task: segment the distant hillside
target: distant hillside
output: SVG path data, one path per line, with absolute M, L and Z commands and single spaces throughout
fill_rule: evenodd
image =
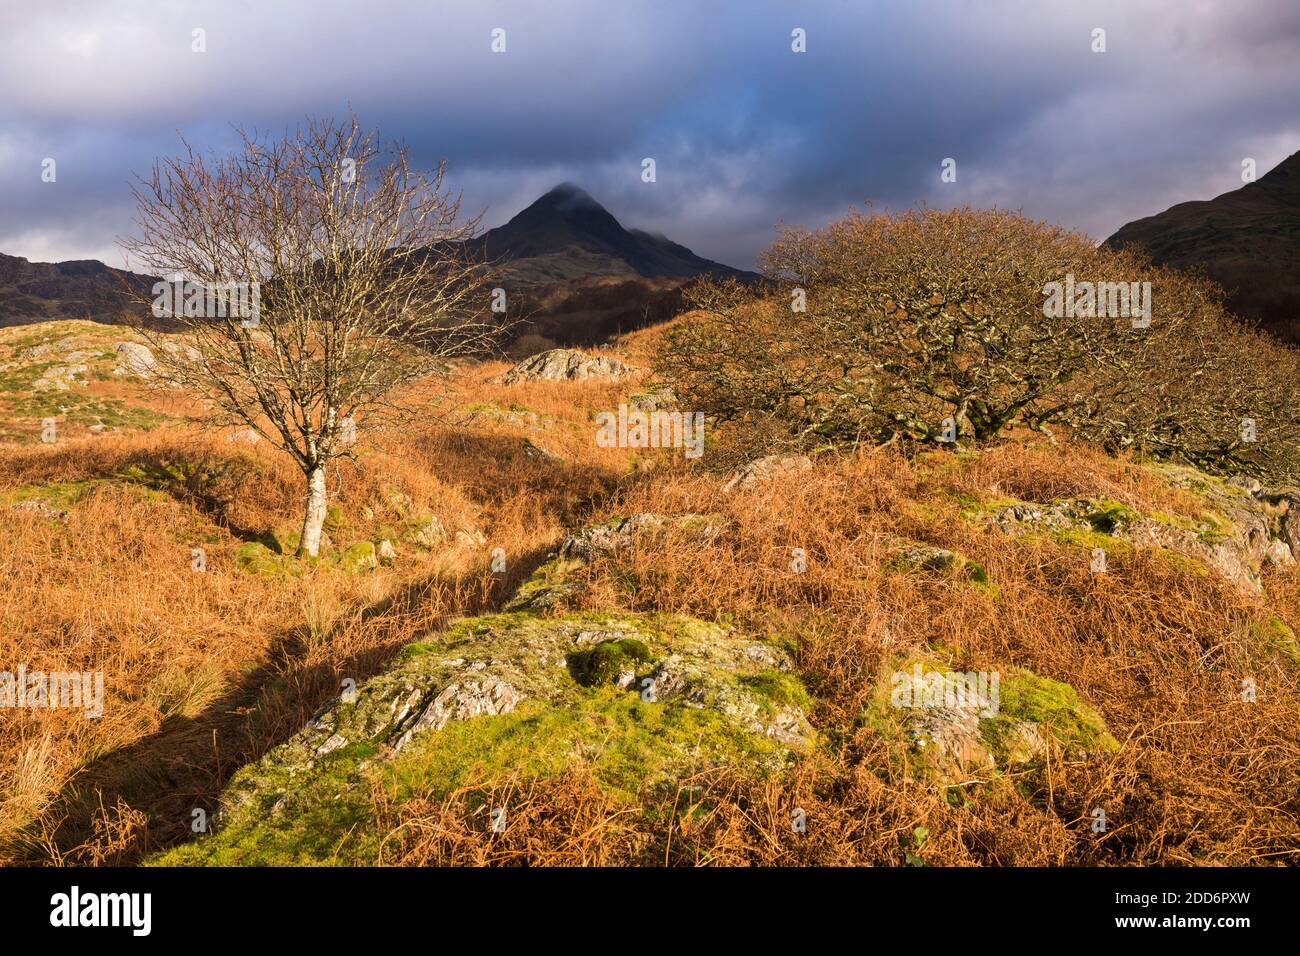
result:
M 618 220 L 586 192 L 571 183 L 563 183 L 546 193 L 503 225 L 487 232 L 479 241 L 490 260 L 500 260 L 510 277 L 539 285 L 597 276 L 639 276 L 651 278 L 688 278 L 703 274 L 722 276 L 754 277 L 749 273 L 698 256 L 689 249 L 662 236 L 623 227 Z
M 649 278 L 633 274 L 587 276 L 569 281 L 530 286 L 515 298 L 522 324 L 514 334 L 519 344 L 510 348 L 510 354 L 519 357 L 557 345 L 587 346 L 608 341 L 621 334 L 666 322 L 691 307 L 683 291 L 690 279 L 677 277 Z
M 1133 242 L 1147 249 L 1157 262 L 1186 268 L 1200 266 L 1230 293 L 1229 305 L 1233 311 L 1288 341 L 1300 342 L 1300 152 L 1295 153 L 1257 181 L 1210 200 L 1180 203 L 1157 215 L 1130 222 L 1105 241 L 1113 248 Z
M 690 279 L 703 274 L 756 279 L 755 275 L 701 257 L 663 236 L 625 227 L 586 192 L 567 182 L 552 189 L 506 223 L 474 240 L 475 252 L 499 263 L 503 275 L 524 292 L 512 302 L 533 318 L 525 329 L 561 343 L 588 343 L 670 317 L 681 309 L 680 287 Z M 150 284 L 155 280 L 114 269 L 96 260 L 42 263 L 0 254 L 0 327 L 61 319 L 84 319 L 115 323 L 125 302 L 125 286 Z
M 34 263 L 24 258 L 0 254 L 0 328 L 59 319 L 87 319 L 98 322 L 116 323 L 119 311 L 125 306 L 127 290 L 132 287 L 142 288 L 153 283 L 153 279 L 109 267 L 97 260 L 75 260 L 56 263 Z

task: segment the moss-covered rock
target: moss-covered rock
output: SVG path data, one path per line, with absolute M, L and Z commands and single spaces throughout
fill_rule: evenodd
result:
M 576 758 L 588 764 L 601 785 L 628 798 L 647 786 L 672 786 L 675 780 L 710 765 L 747 766 L 760 773 L 779 771 L 795 752 L 812 746 L 816 737 L 805 716 L 809 699 L 783 651 L 720 626 L 672 615 L 586 614 L 550 618 L 514 613 L 469 618 L 404 649 L 394 667 L 332 702 L 290 740 L 236 774 L 224 795 L 219 832 L 161 857 L 165 863 L 319 862 L 346 843 L 350 859 L 369 860 L 378 836 L 365 828 L 375 813 L 369 802 L 377 785 L 400 798 L 418 781 L 420 791 L 449 792 L 485 768 L 543 776 L 561 772 Z
M 375 546 L 373 542 L 367 540 L 355 543 L 346 548 L 339 556 L 339 563 L 342 568 L 349 571 L 363 571 L 372 570 L 378 566 L 378 560 Z
M 939 572 L 972 584 L 997 599 L 999 591 L 982 565 L 950 550 L 932 545 L 898 538 L 894 539 L 892 551 L 886 565 L 888 570 L 905 571 Z
M 635 678 L 635 668 L 652 660 L 653 656 L 645 644 L 636 638 L 621 638 L 601 642 L 590 649 L 570 654 L 567 659 L 570 670 L 577 682 L 585 686 L 598 686 L 614 682 L 625 687 Z
M 614 556 L 637 543 L 653 540 L 657 536 L 670 533 L 683 533 L 705 540 L 713 539 L 725 525 L 727 519 L 714 515 L 686 514 L 665 516 L 647 513 L 620 517 L 575 532 L 565 537 L 548 557 L 519 588 L 506 606 L 505 611 L 537 611 L 563 608 L 584 589 L 582 583 L 576 579 L 576 573 L 592 561 Z
M 1119 530 L 1137 523 L 1141 518 L 1138 512 L 1122 503 L 1111 499 L 1090 499 L 1085 502 L 1085 508 L 1082 518 L 1093 530 L 1105 534 L 1112 534 Z
M 1160 549 L 1191 558 L 1216 572 L 1247 594 L 1261 593 L 1260 569 L 1265 563 L 1289 564 L 1295 559 L 1282 529 L 1284 509 L 1264 496 L 1258 496 L 1235 485 L 1185 468 L 1164 468 L 1162 473 L 1178 486 L 1203 496 L 1203 504 L 1188 515 L 1155 511 L 1146 515 L 1119 501 L 1106 498 L 1060 499 L 1047 504 L 1021 501 L 990 503 L 983 507 L 965 500 L 962 517 L 989 524 L 1009 533 L 1043 535 L 1063 544 L 1113 554 L 1134 547 Z
M 542 564 L 521 584 L 505 607 L 504 611 L 539 611 L 560 608 L 582 591 L 582 585 L 573 579 L 573 574 L 586 565 L 582 560 L 554 557 Z
M 237 566 L 246 573 L 269 577 L 292 573 L 295 569 L 291 557 L 277 552 L 260 541 L 240 543 L 234 550 L 234 557 Z
M 641 513 L 625 517 L 618 517 L 602 524 L 584 529 L 566 537 L 557 549 L 557 556 L 585 561 L 617 553 L 643 539 L 674 530 L 685 532 L 705 540 L 713 538 L 725 525 L 726 519 L 719 516 L 694 514 L 660 515 L 649 513 Z
M 920 774 L 945 785 L 993 779 L 1001 770 L 1033 768 L 1053 744 L 1067 754 L 1082 758 L 1119 749 L 1100 715 L 1068 684 L 1048 679 L 1023 668 L 984 672 L 962 672 L 927 656 L 895 659 L 885 678 L 876 687 L 860 722 L 890 743 L 896 756 Z

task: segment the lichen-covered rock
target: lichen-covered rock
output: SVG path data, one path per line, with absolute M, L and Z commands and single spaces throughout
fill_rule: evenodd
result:
M 1288 491 L 1280 494 L 1274 499 L 1275 505 L 1279 513 L 1279 536 L 1288 546 L 1293 556 L 1300 558 L 1300 493 Z
M 448 533 L 439 518 L 435 515 L 430 515 L 426 521 L 414 530 L 412 537 L 413 541 L 423 547 L 431 549 L 445 544 L 449 539 Z
M 349 546 L 340 557 L 340 563 L 344 569 L 354 571 L 372 570 L 379 564 L 374 543 L 370 541 L 362 541 Z
M 894 537 L 890 542 L 892 553 L 887 565 L 894 570 L 936 572 L 957 576 L 985 590 L 995 599 L 998 595 L 998 589 L 989 578 L 987 571 L 982 565 L 951 550 L 928 544 Z
M 530 440 L 525 440 L 522 447 L 524 452 L 528 457 L 547 462 L 554 463 L 563 463 L 564 457 L 539 445 Z
M 1097 535 L 1138 547 L 1162 548 L 1202 562 L 1248 595 L 1261 593 L 1260 569 L 1267 563 L 1289 563 L 1294 557 L 1286 525 L 1287 506 L 1254 495 L 1248 488 L 1211 478 L 1191 469 L 1167 466 L 1161 470 L 1175 483 L 1205 497 L 1205 507 L 1196 516 L 1145 514 L 1119 502 L 1102 499 L 1065 499 L 1047 503 L 1017 502 L 996 506 L 988 514 L 988 521 L 1004 531 L 1045 533 L 1068 537 L 1072 534 Z M 1300 545 L 1300 520 L 1290 530 Z M 1092 539 L 1087 543 L 1105 548 L 1105 539 Z
M 1136 512 L 1118 502 L 1096 499 L 1064 499 L 1044 504 L 1032 502 L 1016 502 L 994 508 L 990 519 L 1001 529 L 1011 531 L 1023 529 L 1057 531 L 1069 530 L 1094 531 L 1105 534 L 1121 533 L 1141 518 Z
M 114 349 L 118 354 L 118 374 L 127 374 L 147 378 L 154 374 L 157 368 L 157 361 L 150 349 L 138 343 L 127 341 L 122 341 L 114 344 Z
M 571 576 L 586 564 L 583 560 L 552 557 L 536 569 L 520 586 L 504 608 L 506 612 L 523 611 L 542 611 L 561 607 L 570 599 L 582 592 L 583 587 L 579 582 L 572 580 Z
M 294 813 L 312 796 L 313 781 L 340 771 L 358 780 L 379 767 L 424 748 L 438 748 L 438 733 L 456 723 L 509 715 L 526 704 L 550 713 L 554 708 L 585 707 L 619 693 L 628 706 L 706 710 L 725 732 L 717 745 L 734 746 L 736 733 L 764 741 L 754 752 L 780 756 L 810 746 L 816 737 L 807 720 L 808 698 L 784 650 L 746 638 L 727 628 L 688 618 L 666 615 L 608 614 L 541 618 L 524 612 L 465 619 L 423 642 L 406 647 L 397 665 L 334 700 L 291 739 L 236 775 L 222 800 L 226 820 L 244 813 Z M 699 753 L 682 753 L 682 767 L 697 761 Z M 623 749 L 636 743 L 622 739 L 615 744 Z
M 668 527 L 698 532 L 702 539 L 712 539 L 721 529 L 725 520 L 717 516 L 687 514 L 666 516 L 649 513 L 639 513 L 579 531 L 566 537 L 556 552 L 561 557 L 588 561 L 596 557 L 615 553 L 633 545 L 641 535 L 660 531 Z
M 54 507 L 46 502 L 38 499 L 28 499 L 9 505 L 12 510 L 33 514 L 41 518 L 56 520 L 66 518 L 67 512 Z
M 413 521 L 404 535 L 404 539 L 432 551 L 449 545 L 464 550 L 479 550 L 486 545 L 486 536 L 482 530 L 471 525 L 464 525 L 451 532 L 435 514 Z
M 202 361 L 202 353 L 195 347 L 181 343 L 166 341 L 162 346 L 164 352 L 178 363 L 189 365 Z
M 503 610 L 510 611 L 538 611 L 555 609 L 563 606 L 583 591 L 584 586 L 574 579 L 575 573 L 593 560 L 614 555 L 633 545 L 642 536 L 672 530 L 688 532 L 704 540 L 712 539 L 723 527 L 726 519 L 720 516 L 689 514 L 667 516 L 648 513 L 639 513 L 580 530 L 565 537 L 542 565 L 538 567 L 518 589 Z
M 678 400 L 672 388 L 665 385 L 661 385 L 642 392 L 633 394 L 628 397 L 628 403 L 630 407 L 643 411 L 650 412 L 660 410 L 671 410 L 677 406 Z
M 1266 548 L 1263 557 L 1264 563 L 1270 565 L 1290 565 L 1295 563 L 1294 553 L 1288 543 L 1280 539 L 1272 539 Z
M 84 364 L 67 364 L 48 367 L 32 383 L 32 389 L 39 391 L 47 391 L 52 390 L 65 391 L 88 373 L 88 367 Z
M 574 349 L 562 349 L 549 350 L 527 358 L 499 377 L 500 382 L 507 384 L 529 381 L 579 381 L 593 379 L 620 379 L 640 370 L 607 356 L 590 354 Z
M 916 771 L 945 785 L 972 780 L 991 780 L 996 771 L 1031 767 L 1039 762 L 1053 745 L 1071 756 L 1085 758 L 1119 749 L 1099 713 L 1078 697 L 1073 687 L 1020 668 L 989 672 L 961 672 L 924 657 L 894 660 L 894 669 L 878 684 L 862 722 L 891 743 Z
M 948 549 L 917 543 L 902 545 L 896 556 L 900 563 L 924 570 L 950 570 L 961 566 L 965 563 L 956 553 Z
M 468 527 L 457 530 L 453 539 L 456 546 L 468 550 L 475 550 L 483 548 L 487 541 L 486 536 L 482 530 L 477 528 Z
M 479 419 L 487 419 L 509 425 L 536 431 L 543 431 L 554 424 L 553 417 L 543 415 L 522 405 L 515 404 L 507 407 L 488 402 L 476 401 L 463 406 L 458 410 L 464 417 L 465 424 L 472 425 Z

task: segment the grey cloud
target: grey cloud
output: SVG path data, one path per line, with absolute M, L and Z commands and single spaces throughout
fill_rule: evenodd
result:
M 1104 237 L 1124 222 L 1184 199 L 1210 196 L 1238 186 L 1241 157 L 1254 156 L 1263 171 L 1300 147 L 1299 9 L 1289 0 L 1244 0 L 1229 7 L 1170 0 L 916 2 L 624 0 L 369 2 L 212 2 L 162 6 L 137 0 L 62 1 L 0 12 L 0 81 L 8 92 L 0 126 L 0 251 L 44 257 L 101 256 L 130 225 L 129 176 L 177 147 L 177 130 L 200 145 L 225 146 L 232 122 L 281 130 L 308 113 L 339 114 L 351 105 L 365 121 L 406 140 L 425 164 L 444 157 L 469 209 L 487 209 L 486 225 L 498 224 L 557 181 L 579 181 L 627 224 L 658 230 L 712 258 L 748 267 L 778 221 L 815 225 L 865 199 L 886 207 L 965 204 L 1008 206 Z M 39 183 L 39 161 L 48 154 L 60 158 L 58 184 Z M 506 28 L 508 53 L 489 52 L 489 30 Z M 939 162 L 957 158 L 958 182 L 939 183 Z M 790 29 L 807 29 L 808 53 L 790 52 Z M 658 183 L 640 182 L 640 160 L 657 159 Z M 1108 53 L 1089 51 L 1092 28 L 1107 29 Z M 190 53 L 191 29 L 206 29 L 207 54 Z

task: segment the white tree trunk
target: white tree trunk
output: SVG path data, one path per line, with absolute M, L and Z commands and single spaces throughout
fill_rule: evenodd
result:
M 324 466 L 317 466 L 308 473 L 308 487 L 304 520 L 300 537 L 298 556 L 318 557 L 322 528 L 327 512 L 325 472 Z

